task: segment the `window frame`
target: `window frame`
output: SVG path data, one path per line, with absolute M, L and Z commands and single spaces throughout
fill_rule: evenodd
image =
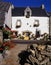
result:
M 21 20 L 19 18 L 16 22 L 16 28 L 20 28 L 21 26 Z M 20 25 L 18 25 L 18 23 L 19 21 Z
M 39 25 L 39 20 L 35 20 L 34 23 L 33 27 L 34 26 L 35 27 L 39 27 L 40 23 Z

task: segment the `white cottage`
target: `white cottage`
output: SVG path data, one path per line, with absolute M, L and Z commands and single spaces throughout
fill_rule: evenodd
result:
M 49 34 L 50 31 L 48 30 L 51 29 L 49 25 L 49 23 L 50 15 L 47 13 L 43 4 L 39 7 L 14 7 L 14 9 L 11 8 L 13 8 L 11 4 L 7 2 L 0 2 L 0 28 L 5 27 L 3 28 L 8 27 L 10 30 L 15 31 L 17 32 L 17 30 L 19 34 L 21 34 L 25 31 L 29 31 L 33 33 L 34 35 L 37 30 L 40 31 L 40 34 L 44 34 L 45 33 Z
M 27 31 L 29 31 L 33 33 L 34 35 L 37 29 L 38 30 L 39 30 L 41 34 L 48 33 L 49 35 L 49 15 L 46 11 L 44 5 L 40 6 L 42 7 L 14 7 L 14 9 L 12 11 L 12 26 L 11 30 L 18 31 L 19 34 L 22 34 L 22 32 Z

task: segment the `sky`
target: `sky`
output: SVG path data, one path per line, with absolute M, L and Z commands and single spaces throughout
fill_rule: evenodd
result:
M 42 3 L 43 4 L 45 5 L 45 9 L 49 12 L 51 12 L 51 0 L 2 0 L 6 2 L 11 2 L 14 6 L 19 7 L 28 7 L 26 6 L 35 7 L 40 7 Z

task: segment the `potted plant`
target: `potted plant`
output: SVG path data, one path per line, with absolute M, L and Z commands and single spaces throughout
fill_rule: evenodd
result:
M 3 56 L 6 57 L 8 56 L 10 52 L 9 51 L 10 47 L 8 43 L 9 42 L 5 42 L 3 45 L 4 47 Z

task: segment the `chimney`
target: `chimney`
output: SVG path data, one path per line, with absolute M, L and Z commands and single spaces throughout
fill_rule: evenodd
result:
M 14 5 L 13 4 L 11 5 L 12 9 L 14 9 Z
M 44 4 L 42 4 L 41 7 L 43 10 L 45 8 Z

